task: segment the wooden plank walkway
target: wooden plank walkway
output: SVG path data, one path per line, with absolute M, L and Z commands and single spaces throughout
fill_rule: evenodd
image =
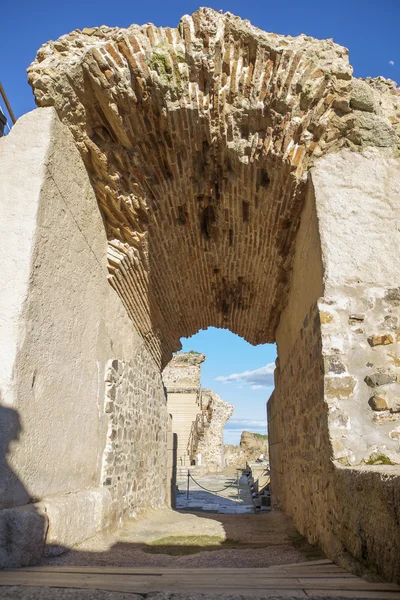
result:
M 186 569 L 110 567 L 37 567 L 0 571 L 0 586 L 34 586 L 55 588 L 96 589 L 143 594 L 157 591 L 183 593 L 230 594 L 267 598 L 272 597 L 310 598 L 314 596 L 329 597 L 400 600 L 400 586 L 388 583 L 370 583 L 347 572 L 328 560 L 309 561 L 311 562 L 274 566 L 267 568 L 228 568 Z

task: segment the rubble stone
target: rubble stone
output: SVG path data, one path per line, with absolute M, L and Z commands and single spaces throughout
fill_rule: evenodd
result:
M 369 400 L 369 404 L 373 410 L 378 411 L 388 410 L 388 408 L 387 399 L 382 395 L 375 394 L 375 395 L 370 398 Z
M 391 334 L 376 334 L 369 337 L 368 338 L 368 343 L 373 347 L 379 345 L 388 345 L 393 343 L 393 338 Z

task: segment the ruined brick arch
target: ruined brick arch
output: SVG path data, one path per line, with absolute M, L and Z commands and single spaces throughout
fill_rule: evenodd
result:
M 6 243 L 0 255 L 0 269 L 7 284 L 0 287 L 0 323 L 2 343 L 0 385 L 6 403 L 20 410 L 25 432 L 12 454 L 13 465 L 33 498 L 43 498 L 57 543 L 74 544 L 104 526 L 138 510 L 165 505 L 168 417 L 161 371 L 180 339 L 210 325 L 228 328 L 254 344 L 277 340 L 278 354 L 274 393 L 268 404 L 273 501 L 293 517 L 298 530 L 338 560 L 348 553 L 392 579 L 400 579 L 399 487 L 400 441 L 400 274 L 398 266 L 400 195 L 399 90 L 392 80 L 353 79 L 345 50 L 328 40 L 267 34 L 232 15 L 201 8 L 195 15 L 183 17 L 177 29 L 133 25 L 127 29 L 102 27 L 73 32 L 43 46 L 28 73 L 40 109 L 22 117 L 2 143 L 0 195 L 11 200 L 1 205 Z M 18 489 L 0 485 L 0 506 L 21 505 Z M 50 509 L 53 496 L 62 495 L 65 513 Z M 379 506 L 379 519 L 371 519 L 371 507 Z M 30 467 L 38 455 L 45 463 Z M 76 524 L 71 536 L 70 515 Z
M 307 186 L 307 169 L 323 154 L 360 143 L 358 128 L 350 107 L 351 68 L 347 61 L 347 50 L 329 40 L 321 41 L 304 36 L 293 38 L 265 33 L 229 13 L 224 15 L 209 9 L 201 9 L 192 16 L 183 17 L 177 29 L 132 26 L 125 30 L 104 27 L 74 32 L 42 47 L 28 74 L 39 106 L 54 106 L 62 120 L 70 127 L 87 166 L 105 222 L 109 244 L 110 283 L 119 293 L 128 312 L 159 364 L 164 366 L 179 345 L 179 339 L 211 325 L 228 328 L 253 344 L 273 342 L 281 312 L 286 303 L 295 238 Z

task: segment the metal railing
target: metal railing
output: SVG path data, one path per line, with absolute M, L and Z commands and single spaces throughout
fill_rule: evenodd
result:
M 10 118 L 13 124 L 15 124 L 16 120 L 15 116 L 13 112 L 4 89 L 0 81 L 0 94 L 8 112 Z M 7 124 L 9 131 L 10 129 L 8 124 L 8 120 L 3 112 L 0 106 L 0 137 L 4 136 L 4 128 Z

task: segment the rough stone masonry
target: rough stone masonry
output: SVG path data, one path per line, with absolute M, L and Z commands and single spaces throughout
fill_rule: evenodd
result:
M 399 246 L 400 171 L 399 150 L 400 92 L 392 80 L 353 78 L 347 50 L 328 40 L 267 34 L 235 16 L 203 8 L 182 18 L 177 29 L 134 25 L 126 29 L 98 27 L 77 30 L 43 46 L 28 71 L 39 109 L 21 119 L 1 144 L 1 236 L 0 271 L 5 279 L 0 289 L 0 389 L 6 417 L 14 423 L 4 448 L 10 485 L 1 484 L 2 522 L 15 531 L 21 513 L 26 522 L 43 514 L 55 545 L 71 545 L 83 532 L 78 518 L 86 513 L 84 536 L 123 516 L 114 507 L 134 507 L 145 481 L 133 474 L 139 486 L 132 496 L 110 449 L 110 414 L 105 411 L 109 362 L 116 359 L 131 386 L 119 379 L 121 406 L 117 433 L 140 427 L 136 419 L 151 419 L 154 436 L 166 412 L 161 377 L 149 384 L 149 373 L 160 374 L 182 338 L 209 326 L 228 328 L 254 344 L 277 341 L 276 389 L 268 407 L 273 501 L 293 517 L 298 529 L 338 561 L 349 557 L 391 579 L 400 579 L 399 370 L 400 343 L 398 250 Z M 121 467 L 137 464 L 123 433 Z M 37 560 L 47 533 L 37 532 L 37 552 L 22 560 Z M 105 485 L 103 465 L 117 476 L 116 488 Z M 152 460 L 159 460 L 163 441 L 152 444 Z M 159 503 L 165 495 L 165 479 L 153 492 Z

